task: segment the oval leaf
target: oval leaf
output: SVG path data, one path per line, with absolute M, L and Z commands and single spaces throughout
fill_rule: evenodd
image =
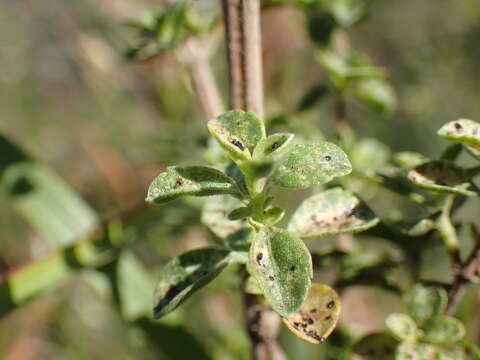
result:
M 286 133 L 280 133 L 271 135 L 267 138 L 261 140 L 257 145 L 253 153 L 253 159 L 262 159 L 266 157 L 273 156 L 277 156 L 283 154 L 289 147 L 294 137 L 294 134 Z
M 436 319 L 439 315 L 443 314 L 446 308 L 448 300 L 446 291 L 442 288 L 438 287 L 426 287 L 420 284 L 416 284 L 405 297 L 405 300 L 408 312 L 417 323 L 421 325 L 428 321 Z
M 271 177 L 272 182 L 277 185 L 282 187 L 294 189 L 304 189 L 311 186 L 324 184 L 338 177 L 346 175 L 351 172 L 352 168 L 346 154 L 338 146 L 328 142 L 322 142 L 315 144 L 297 144 L 285 157 L 280 163 L 278 168 Z
M 310 254 L 302 240 L 286 231 L 281 229 L 263 227 L 257 234 L 250 249 L 249 271 L 255 278 L 260 288 L 268 301 L 274 310 L 283 316 L 287 316 L 299 310 L 305 300 L 311 282 L 312 272 L 312 262 Z
M 227 196 L 214 196 L 207 199 L 202 210 L 201 220 L 217 237 L 224 239 L 241 228 L 247 223 L 243 220 L 236 220 L 234 221 L 229 219 L 229 214 L 235 209 L 244 204 L 237 199 Z
M 330 334 L 334 329 L 339 317 L 341 307 L 339 298 L 336 292 L 328 286 L 319 284 L 312 284 L 308 292 L 307 298 L 299 311 L 287 317 L 283 318 L 284 322 L 293 333 L 304 340 L 316 344 L 323 342 Z
M 447 316 L 443 316 L 436 320 L 433 326 L 429 328 L 424 337 L 424 340 L 436 344 L 452 344 L 457 342 L 461 340 L 465 335 L 465 328 L 461 321 L 455 318 Z
M 395 350 L 398 344 L 398 342 L 395 338 L 388 334 L 384 333 L 373 333 L 375 334 L 370 334 L 361 339 L 359 342 L 354 345 L 353 350 L 356 354 L 361 355 L 363 360 L 395 360 Z
M 441 127 L 438 133 L 439 136 L 447 140 L 463 144 L 471 147 L 476 150 L 480 150 L 480 123 L 472 120 L 466 119 L 460 119 L 455 121 L 450 122 Z
M 160 204 L 168 202 L 185 195 L 201 196 L 205 196 L 221 194 L 229 194 L 237 197 L 241 196 L 239 189 L 233 180 L 218 170 L 213 168 L 197 166 L 189 167 L 168 167 L 166 171 L 162 173 L 153 181 L 148 190 L 146 201 L 155 204 Z
M 413 319 L 409 316 L 405 314 L 399 313 L 393 313 L 388 316 L 385 322 L 387 327 L 394 336 L 398 339 L 402 341 L 413 341 L 418 338 L 419 334 L 416 324 Z
M 171 260 L 168 264 L 164 266 L 160 273 L 157 287 L 155 291 L 153 317 L 157 319 L 172 311 L 177 307 L 197 290 L 205 285 L 215 278 L 228 263 L 230 252 L 223 248 L 208 248 L 193 250 L 185 253 Z
M 477 192 L 470 190 L 474 189 L 474 185 L 470 182 L 466 173 L 464 170 L 447 161 L 431 161 L 416 167 L 408 173 L 408 179 L 418 186 L 427 189 L 436 191 L 460 194 L 468 196 L 478 196 Z
M 311 238 L 334 235 L 344 233 L 352 233 L 363 231 L 376 225 L 380 221 L 365 203 L 364 203 L 350 191 L 339 188 L 334 188 L 313 196 L 304 200 L 294 214 L 288 226 L 289 231 L 303 238 Z
M 265 132 L 265 128 L 262 120 L 257 117 L 253 112 L 245 112 L 241 110 L 233 110 L 225 113 L 215 119 L 208 122 L 208 128 L 210 132 L 216 139 L 233 160 L 247 160 L 251 159 L 251 154 L 258 142 L 266 137 Z

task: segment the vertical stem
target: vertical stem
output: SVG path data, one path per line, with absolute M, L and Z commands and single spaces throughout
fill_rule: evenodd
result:
M 253 111 L 260 117 L 264 117 L 263 96 L 263 78 L 261 48 L 260 13 L 260 0 L 222 0 L 227 47 L 227 54 L 229 66 L 230 100 L 230 108 L 235 109 L 241 109 Z
M 227 47 L 227 53 L 229 68 L 230 92 L 230 108 L 253 111 L 260 117 L 264 117 L 263 96 L 263 78 L 261 52 L 260 17 L 260 0 L 222 0 Z M 287 360 L 277 341 L 280 324 L 280 316 L 264 304 L 260 296 L 245 293 L 244 298 L 245 320 L 248 333 L 251 339 L 253 360 Z

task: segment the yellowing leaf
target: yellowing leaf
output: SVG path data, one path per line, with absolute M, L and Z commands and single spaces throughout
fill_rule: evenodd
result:
M 318 344 L 324 341 L 334 329 L 339 317 L 341 306 L 339 298 L 336 292 L 329 286 L 318 284 L 312 284 L 308 292 L 307 297 L 303 305 L 299 311 L 287 317 L 283 318 L 284 322 L 293 333 L 302 339 L 314 344 Z

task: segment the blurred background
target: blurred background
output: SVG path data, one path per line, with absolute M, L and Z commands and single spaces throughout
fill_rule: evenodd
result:
M 200 223 L 201 200 L 181 202 L 156 209 L 148 209 L 144 202 L 148 184 L 166 165 L 206 163 L 202 156 L 208 139 L 205 121 L 184 62 L 178 52 L 172 51 L 142 62 L 130 61 L 126 55 L 137 39 L 125 21 L 144 17 L 147 10 L 166 6 L 165 1 L 117 0 L 20 0 L 0 1 L 0 133 L 24 149 L 28 155 L 60 176 L 85 202 L 77 205 L 85 218 L 85 228 L 92 229 L 104 219 L 112 219 L 107 230 L 111 242 L 121 241 L 153 274 L 165 261 L 185 250 L 209 243 L 213 237 Z M 480 119 L 480 3 L 476 0 L 372 1 L 367 17 L 347 31 L 351 46 L 367 54 L 374 65 L 384 67 L 397 96 L 395 112 L 379 113 L 353 99 L 347 100 L 347 117 L 358 138 L 375 137 L 395 151 L 413 150 L 435 158 L 447 145 L 434 134 L 443 123 L 459 118 Z M 4 312 L 0 320 L 0 357 L 7 360 L 48 359 L 174 359 L 248 359 L 248 341 L 242 325 L 241 299 L 234 270 L 227 272 L 178 310 L 157 323 L 118 311 L 112 298 L 122 296 L 109 289 L 106 279 L 94 270 L 88 269 L 72 274 L 53 290 L 17 309 Z M 306 112 L 296 112 L 297 104 L 311 87 L 325 79 L 325 74 L 314 58 L 302 11 L 288 3 L 266 7 L 263 13 L 263 48 L 266 112 L 269 117 L 286 116 L 307 129 L 314 129 L 328 139 L 335 132 L 331 101 L 321 101 Z M 0 278 L 5 277 L 20 266 L 53 253 L 59 246 L 71 243 L 67 235 L 64 244 L 48 241 L 22 217 L 22 204 L 12 204 L 5 192 L 0 192 Z M 364 332 L 383 328 L 384 315 L 402 307 L 398 297 L 381 290 L 359 288 L 346 290 L 343 316 L 355 331 Z M 228 100 L 227 70 L 222 29 L 218 26 L 213 30 L 218 38 L 210 63 L 224 103 Z M 292 359 L 323 358 L 324 349 L 305 343 L 282 329 L 282 341 Z M 373 200 L 372 206 L 381 215 L 387 214 L 395 199 Z M 209 8 L 220 14 L 219 1 L 196 0 L 211 3 Z M 478 217 L 478 208 L 468 208 L 465 213 L 473 219 Z M 367 309 L 381 297 L 385 306 Z M 150 303 L 147 281 L 144 302 Z M 470 328 L 473 339 L 478 335 L 478 329 Z M 341 337 L 337 339 L 332 346 L 341 346 Z M 134 265 L 127 258 L 125 267 Z

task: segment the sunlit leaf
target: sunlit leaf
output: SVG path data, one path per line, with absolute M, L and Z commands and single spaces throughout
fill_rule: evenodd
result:
M 447 316 L 440 316 L 434 323 L 425 333 L 424 340 L 435 344 L 451 344 L 455 343 L 464 338 L 466 332 L 464 326 L 461 321 L 455 318 Z
M 371 138 L 367 138 L 362 140 L 355 144 L 354 148 L 351 155 L 351 159 L 352 165 L 355 170 L 366 172 L 372 172 L 381 168 L 387 164 L 390 157 L 390 149 L 386 145 L 375 139 Z
M 420 333 L 413 319 L 409 316 L 405 314 L 399 313 L 391 313 L 387 318 L 385 322 L 387 327 L 394 336 L 398 339 L 402 341 L 414 341 L 419 337 Z
M 286 231 L 281 229 L 263 227 L 257 234 L 250 249 L 249 271 L 255 278 L 260 288 L 268 301 L 274 310 L 283 316 L 287 316 L 299 310 L 305 299 L 309 288 L 312 275 L 312 262 L 310 254 L 302 240 Z
M 262 214 L 261 219 L 258 219 L 259 221 L 268 226 L 272 226 L 279 222 L 283 217 L 284 217 L 285 213 L 284 209 L 278 207 L 274 207 L 268 209 Z
M 422 154 L 415 152 L 407 151 L 403 151 L 405 152 L 399 152 L 394 154 L 393 158 L 396 163 L 401 166 L 411 168 L 418 166 L 428 161 L 429 159 Z
M 158 277 L 158 283 L 155 292 L 153 317 L 157 319 L 172 311 L 195 292 L 215 278 L 223 269 L 228 264 L 230 251 L 225 249 L 212 247 L 189 251 L 173 259 L 163 267 Z
M 463 144 L 469 146 L 478 151 L 480 151 L 480 123 L 472 120 L 466 119 L 460 119 L 455 121 L 450 122 L 441 127 L 438 133 L 439 136 L 447 140 Z
M 333 188 L 304 200 L 294 214 L 287 229 L 291 232 L 302 238 L 311 238 L 334 235 L 344 233 L 351 233 L 363 231 L 376 225 L 380 221 L 368 206 L 350 191 L 339 188 Z
M 206 196 L 213 195 L 228 194 L 239 197 L 241 196 L 240 190 L 232 179 L 217 169 L 198 166 L 193 166 L 189 167 L 168 167 L 166 171 L 162 173 L 153 181 L 148 190 L 146 201 L 155 204 L 162 204 L 173 200 L 179 197 L 188 195 L 197 196 Z
M 208 127 L 209 131 L 216 139 L 233 160 L 251 160 L 251 154 L 258 142 L 266 137 L 265 132 L 265 128 L 262 120 L 257 117 L 253 112 L 246 112 L 239 110 L 233 110 L 225 113 L 215 119 L 208 121 Z
M 277 133 L 279 134 L 274 134 L 260 141 L 255 148 L 253 155 L 253 159 L 262 159 L 266 157 L 277 156 L 283 154 L 289 147 L 294 137 L 294 134 L 284 133 Z
M 355 92 L 356 96 L 369 106 L 374 110 L 381 113 L 389 114 L 393 113 L 397 105 L 397 100 L 395 92 L 392 86 L 388 82 L 383 79 L 374 78 L 376 79 L 367 79 L 359 81 L 356 85 Z
M 445 161 L 431 161 L 416 167 L 409 172 L 408 179 L 418 186 L 424 188 L 431 190 L 442 192 L 454 193 L 469 196 L 478 196 L 477 192 L 470 180 L 468 175 L 464 170 L 449 162 Z
M 340 300 L 336 292 L 328 286 L 319 284 L 312 284 L 309 290 L 304 303 L 299 311 L 287 317 L 282 318 L 284 322 L 293 333 L 304 340 L 316 344 L 323 342 L 328 337 L 335 327 L 339 317 L 341 306 Z
M 314 144 L 296 144 L 284 157 L 280 162 L 277 169 L 270 177 L 271 181 L 276 185 L 287 188 L 294 189 L 304 189 L 311 186 L 324 184 L 336 178 L 349 174 L 352 168 L 346 154 L 338 146 L 328 142 L 321 142 Z

